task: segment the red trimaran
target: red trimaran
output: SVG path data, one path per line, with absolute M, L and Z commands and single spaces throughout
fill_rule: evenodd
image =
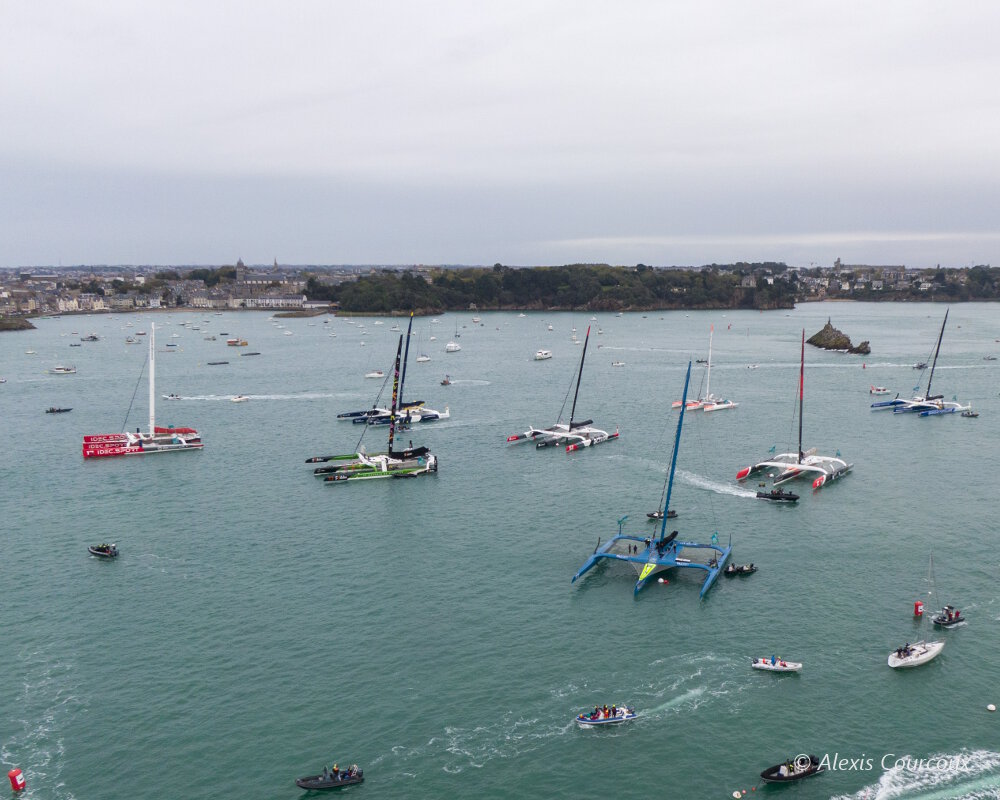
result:
M 187 427 L 155 427 L 155 325 L 151 325 L 149 340 L 149 433 L 131 432 L 83 436 L 82 453 L 84 458 L 117 456 L 169 452 L 179 450 L 201 449 L 203 445 L 199 434 L 195 429 Z

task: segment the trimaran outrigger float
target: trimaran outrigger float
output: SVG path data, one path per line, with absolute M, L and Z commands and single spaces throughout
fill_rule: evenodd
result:
M 137 429 L 136 433 L 127 432 L 111 434 L 85 435 L 82 444 L 82 454 L 84 458 L 145 454 L 202 449 L 204 445 L 196 429 L 188 427 L 157 427 L 155 423 L 155 324 L 150 327 L 148 364 L 149 372 L 149 429 L 147 433 L 142 433 Z
M 945 401 L 942 395 L 931 395 L 931 388 L 937 360 L 948 316 L 949 310 L 947 310 L 940 330 L 928 379 L 928 384 L 925 396 L 915 396 L 909 400 L 902 399 L 897 396 L 891 400 L 872 403 L 870 408 L 874 411 L 883 410 L 891 410 L 895 413 L 916 413 L 920 416 L 935 416 L 971 410 L 970 404 L 964 406 L 955 400 Z M 919 390 L 919 385 L 913 388 L 915 392 Z
M 577 375 L 576 385 L 569 424 L 558 422 L 550 427 L 542 429 L 531 427 L 523 433 L 515 434 L 507 437 L 507 444 L 533 441 L 537 448 L 565 445 L 566 452 L 571 452 L 607 441 L 619 438 L 619 430 L 612 433 L 593 427 L 591 418 L 580 422 L 575 420 L 575 411 L 591 327 L 588 327 Z
M 392 400 L 390 416 L 387 453 L 367 454 L 359 443 L 356 452 L 349 454 L 311 457 L 305 463 L 326 463 L 326 466 L 314 468 L 314 474 L 331 483 L 352 480 L 377 479 L 395 477 L 413 477 L 437 472 L 437 458 L 425 447 L 409 448 L 398 451 L 393 449 L 395 434 L 401 420 L 399 413 L 399 399 L 403 390 L 404 380 L 401 376 L 401 361 L 404 377 L 406 358 L 403 349 L 403 334 L 399 338 L 394 367 Z M 409 334 L 405 353 L 408 355 Z
M 744 480 L 763 471 L 775 469 L 778 473 L 772 473 L 774 486 L 778 486 L 788 481 L 802 477 L 811 477 L 813 488 L 817 489 L 828 483 L 848 473 L 853 466 L 838 456 L 818 456 L 814 447 L 807 451 L 802 451 L 802 428 L 804 384 L 804 359 L 805 329 L 802 334 L 799 390 L 798 451 L 794 453 L 786 453 L 778 454 L 740 470 L 737 475 L 737 480 Z
M 699 595 L 704 596 L 720 574 L 732 550 L 732 543 L 725 547 L 712 544 L 677 541 L 678 532 L 666 533 L 666 512 L 664 514 L 659 537 L 652 540 L 647 536 L 626 535 L 621 532 L 625 517 L 619 520 L 619 533 L 603 545 L 599 542 L 592 555 L 572 578 L 574 582 L 599 562 L 608 559 L 628 562 L 636 569 L 638 576 L 634 588 L 635 595 L 656 575 L 665 570 L 675 568 L 691 568 L 703 570 L 707 573 Z M 685 409 L 682 404 L 680 409 L 664 504 L 664 512 L 668 509 L 670 500 Z M 689 361 L 683 396 L 686 401 L 691 369 Z M 696 557 L 700 551 L 711 551 L 707 562 L 700 561 Z

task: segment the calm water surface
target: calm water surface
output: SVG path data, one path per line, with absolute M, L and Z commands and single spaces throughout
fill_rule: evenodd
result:
M 370 406 L 380 385 L 363 374 L 390 367 L 398 334 L 368 318 L 271 319 L 254 313 L 87 316 L 40 320 L 35 331 L 0 336 L 0 410 L 5 428 L 0 507 L 6 533 L 0 685 L 0 761 L 28 776 L 27 798 L 298 798 L 293 779 L 338 761 L 360 763 L 368 780 L 349 794 L 386 798 L 495 797 L 725 797 L 756 786 L 760 769 L 803 751 L 875 762 L 764 793 L 809 798 L 1000 798 L 1000 719 L 984 707 L 1000 701 L 995 679 L 1000 599 L 994 517 L 1000 396 L 1000 326 L 995 305 L 953 305 L 934 382 L 935 391 L 974 404 L 979 419 L 911 417 L 869 412 L 872 382 L 910 396 L 921 375 L 911 364 L 931 358 L 944 306 L 826 303 L 773 312 L 662 312 L 623 315 L 480 313 L 415 320 L 406 393 L 453 415 L 403 435 L 440 456 L 440 474 L 419 480 L 323 485 L 303 459 L 353 450 L 361 427 L 335 420 L 337 412 Z M 571 586 L 570 577 L 626 514 L 625 530 L 646 534 L 645 514 L 660 503 L 687 361 L 705 357 L 715 324 L 711 390 L 741 403 L 733 411 L 686 414 L 672 503 L 683 539 L 733 541 L 735 561 L 760 565 L 752 578 L 722 580 L 700 601 L 698 576 L 676 574 L 632 597 L 634 574 L 624 565 L 602 566 Z M 871 340 L 868 358 L 807 348 L 804 443 L 854 463 L 850 476 L 816 493 L 801 484 L 798 507 L 771 507 L 734 479 L 739 468 L 796 444 L 799 338 L 819 330 L 828 318 L 855 341 Z M 157 394 L 182 394 L 182 402 L 157 401 L 157 422 L 196 426 L 207 442 L 203 451 L 83 462 L 81 436 L 147 426 L 146 347 L 124 339 L 157 322 Z M 568 416 L 574 375 L 587 325 L 593 328 L 576 412 L 622 438 L 577 454 L 505 445 L 506 435 Z M 573 715 L 603 702 L 635 704 L 641 718 L 615 731 L 578 731 Z M 889 650 L 924 637 L 948 641 L 942 656 L 919 670 L 896 672 L 885 666 Z M 911 616 L 915 599 L 959 605 L 970 624 L 939 633 Z M 799 676 L 754 673 L 750 658 L 774 653 L 806 663 Z M 123 555 L 112 563 L 90 558 L 86 545 L 116 540 Z M 950 765 L 892 766 L 904 756 L 959 758 Z M 371 429 L 364 441 L 373 450 L 384 446 L 386 429 Z M 941 599 L 927 597 L 931 552 Z M 224 334 L 249 339 L 248 348 L 226 348 Z M 45 370 L 70 362 L 77 375 L 49 375 Z M 444 353 L 458 326 L 462 351 Z M 51 405 L 74 408 L 69 414 L 44 415 Z M 553 350 L 551 361 L 532 360 L 542 347 Z M 706 370 L 693 366 L 692 394 Z M 102 338 L 70 349 L 91 331 Z

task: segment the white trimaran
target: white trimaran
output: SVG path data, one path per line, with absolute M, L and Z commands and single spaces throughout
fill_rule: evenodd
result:
M 737 480 L 743 480 L 761 471 L 774 468 L 780 471 L 772 476 L 775 487 L 792 479 L 807 476 L 814 477 L 812 487 L 817 489 L 825 484 L 846 474 L 853 466 L 838 456 L 821 456 L 816 454 L 816 449 L 812 448 L 807 452 L 802 451 L 802 427 L 804 383 L 804 357 L 805 331 L 803 328 L 801 349 L 799 398 L 798 452 L 777 454 L 767 459 L 740 470 L 737 475 Z
M 712 342 L 714 334 L 714 325 L 710 325 L 710 338 L 705 380 L 705 395 L 688 401 L 684 407 L 688 410 L 702 409 L 707 412 L 737 407 L 738 403 L 713 395 L 710 390 L 710 383 L 712 351 Z M 676 409 L 681 407 L 682 401 L 673 401 L 672 408 Z

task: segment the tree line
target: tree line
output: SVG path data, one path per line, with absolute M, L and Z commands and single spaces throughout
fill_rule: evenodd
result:
M 779 278 L 769 282 L 764 273 L 781 276 L 787 268 L 784 264 L 748 264 L 739 272 L 716 264 L 699 270 L 655 269 L 641 264 L 631 268 L 581 264 L 553 267 L 513 268 L 497 264 L 491 268 L 433 269 L 428 278 L 412 271 L 386 270 L 335 285 L 325 284 L 313 275 L 305 288 L 308 298 L 336 302 L 343 311 L 382 313 L 410 310 L 432 313 L 474 307 L 482 310 L 535 309 L 605 311 L 718 308 L 792 308 L 795 297 L 795 282 Z M 743 277 L 760 274 L 747 283 Z

